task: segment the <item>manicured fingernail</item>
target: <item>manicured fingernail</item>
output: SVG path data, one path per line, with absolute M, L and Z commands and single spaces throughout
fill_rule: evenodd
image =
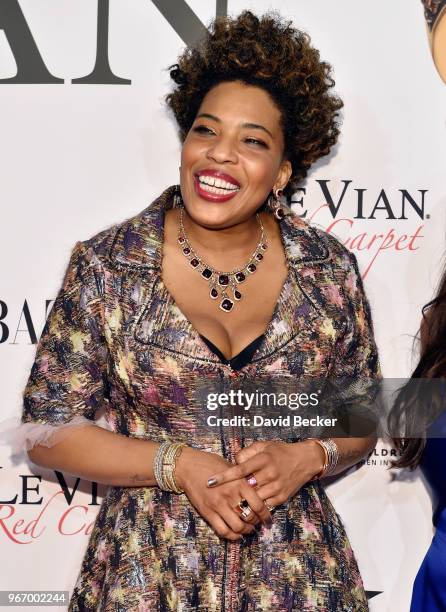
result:
M 211 478 L 207 481 L 207 485 L 210 487 L 215 486 L 217 483 L 217 479 L 213 478 Z

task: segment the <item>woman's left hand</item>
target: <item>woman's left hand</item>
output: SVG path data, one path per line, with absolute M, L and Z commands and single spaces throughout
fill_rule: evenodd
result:
M 227 482 L 254 475 L 257 482 L 256 493 L 269 505 L 276 506 L 284 503 L 302 487 L 308 481 L 322 470 L 324 463 L 324 453 L 320 446 L 312 440 L 306 440 L 301 442 L 289 443 L 279 441 L 269 442 L 257 441 L 237 453 L 235 457 L 237 464 L 211 477 L 208 485 L 214 487 Z M 215 484 L 209 484 L 215 479 Z

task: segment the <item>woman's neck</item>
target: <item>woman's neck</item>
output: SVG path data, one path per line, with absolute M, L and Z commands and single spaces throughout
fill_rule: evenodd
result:
M 219 229 L 208 228 L 197 223 L 183 209 L 183 225 L 188 239 L 195 251 L 205 259 L 208 264 L 218 269 L 224 269 L 234 268 L 244 263 L 250 256 L 259 242 L 261 235 L 260 225 L 255 214 L 247 220 L 225 228 Z M 269 241 L 271 235 L 271 216 L 267 212 L 259 213 Z M 179 210 L 175 208 L 176 215 L 174 221 L 178 232 L 180 217 Z

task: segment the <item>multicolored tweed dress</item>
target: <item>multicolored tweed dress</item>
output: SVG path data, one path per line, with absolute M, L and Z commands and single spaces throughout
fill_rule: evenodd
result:
M 23 423 L 36 423 L 60 426 L 70 422 L 94 422 L 97 409 L 105 406 L 105 417 L 110 428 L 121 435 L 155 441 L 183 441 L 199 449 L 220 454 L 231 461 L 238 450 L 254 440 L 236 429 L 211 431 L 202 427 L 203 407 L 197 399 L 196 386 L 203 381 L 223 383 L 234 376 L 234 370 L 215 354 L 180 310 L 161 279 L 164 212 L 172 206 L 173 185 L 137 216 L 75 245 L 62 286 L 44 328 L 24 397 Z M 359 612 L 369 610 L 360 574 L 343 525 L 319 481 L 310 482 L 274 511 L 272 529 L 263 528 L 237 542 L 221 539 L 183 495 L 170 494 L 155 487 L 109 487 L 101 505 L 69 604 L 69 611 L 137 612 L 150 611 L 212 612 L 271 611 Z M 342 376 L 379 378 L 380 374 L 369 309 L 354 256 L 333 237 L 309 225 L 292 212 L 280 224 L 289 271 L 269 324 L 250 361 L 235 372 L 235 376 L 257 379 Z

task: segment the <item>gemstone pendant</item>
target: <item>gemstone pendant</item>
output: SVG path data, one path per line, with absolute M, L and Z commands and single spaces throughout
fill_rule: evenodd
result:
M 223 299 L 220 304 L 219 307 L 226 312 L 229 312 L 232 308 L 234 304 L 234 302 L 228 298 L 227 297 Z
M 197 254 L 193 250 L 188 241 L 187 236 L 182 223 L 182 217 L 184 206 L 178 198 L 178 205 L 180 212 L 180 224 L 177 239 L 182 253 L 189 261 L 190 266 L 200 272 L 201 277 L 208 282 L 209 297 L 214 300 L 218 300 L 220 309 L 226 312 L 232 311 L 236 301 L 240 301 L 243 297 L 242 293 L 238 290 L 238 285 L 246 281 L 249 276 L 257 271 L 258 264 L 264 259 L 264 253 L 268 246 L 266 234 L 259 216 L 257 215 L 261 231 L 260 240 L 254 253 L 247 265 L 237 271 L 225 272 L 220 272 L 205 264 Z M 231 289 L 231 298 L 227 296 L 229 288 Z M 275 216 L 279 219 L 280 212 Z

